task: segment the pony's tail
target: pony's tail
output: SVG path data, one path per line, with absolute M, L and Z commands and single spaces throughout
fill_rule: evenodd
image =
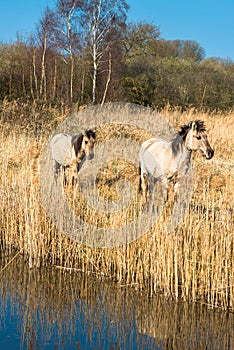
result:
M 140 164 L 138 169 L 139 181 L 139 187 L 138 188 L 140 194 L 142 191 L 142 184 L 141 173 L 141 169 Z

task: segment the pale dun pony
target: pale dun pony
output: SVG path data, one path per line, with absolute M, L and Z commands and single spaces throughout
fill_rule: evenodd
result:
M 152 178 L 157 181 L 160 181 L 163 189 L 163 197 L 164 203 L 167 199 L 167 194 L 170 180 L 173 180 L 175 184 L 174 188 L 175 200 L 179 192 L 179 188 L 183 181 L 183 179 L 190 169 L 191 157 L 191 153 L 194 151 L 200 151 L 207 159 L 211 159 L 215 153 L 211 147 L 207 138 L 206 129 L 203 121 L 199 120 L 195 120 L 186 125 L 181 126 L 180 130 L 170 142 L 159 138 L 152 138 L 145 141 L 141 146 L 139 154 L 140 164 L 140 189 L 143 195 L 143 202 L 146 203 L 148 199 L 149 189 L 149 179 Z
M 54 135 L 50 142 L 53 162 L 55 179 L 57 180 L 58 175 L 62 173 L 64 182 L 64 183 L 68 182 L 66 180 L 65 172 L 67 168 L 70 168 L 70 171 L 72 182 L 73 183 L 78 180 L 78 173 L 85 159 L 91 160 L 94 156 L 94 148 L 95 140 L 96 136 L 94 130 L 86 130 L 81 133 L 73 136 L 63 133 L 61 133 Z

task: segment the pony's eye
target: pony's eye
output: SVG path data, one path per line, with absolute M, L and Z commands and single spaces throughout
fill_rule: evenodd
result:
M 201 136 L 196 136 L 196 137 L 199 141 L 201 138 Z

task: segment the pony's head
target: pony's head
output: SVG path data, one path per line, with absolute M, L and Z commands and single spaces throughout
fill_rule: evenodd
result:
M 81 147 L 83 151 L 84 151 L 87 158 L 88 159 L 90 160 L 93 159 L 94 155 L 94 145 L 95 143 L 96 135 L 94 131 L 90 129 L 91 130 L 85 130 L 83 134 L 82 146 Z
M 205 126 L 203 121 L 199 120 L 194 120 L 196 121 L 192 121 L 187 125 L 182 126 L 180 131 L 179 133 L 180 135 L 183 139 L 185 143 L 186 148 L 190 151 L 199 151 L 207 158 L 205 159 L 210 159 L 214 156 L 214 151 L 211 147 L 207 137 L 206 130 Z
M 78 135 L 73 136 L 72 139 L 72 144 L 74 148 L 76 158 L 83 159 L 85 155 L 87 159 L 91 160 L 94 156 L 94 148 L 95 140 L 96 136 L 94 131 L 92 130 L 85 130 L 85 131 Z

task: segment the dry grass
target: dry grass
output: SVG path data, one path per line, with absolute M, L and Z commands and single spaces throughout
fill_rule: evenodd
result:
M 234 161 L 233 157 L 234 145 L 234 114 L 207 114 L 191 110 L 185 113 L 167 110 L 161 112 L 175 127 L 196 118 L 204 120 L 207 126 L 210 142 L 215 148 L 215 157 L 207 163 L 197 154 L 193 160 L 193 166 L 196 171 L 193 195 L 189 211 L 176 233 L 167 236 L 164 230 L 167 213 L 156 223 L 153 231 L 127 246 L 113 249 L 102 249 L 85 247 L 71 240 L 57 230 L 46 214 L 41 203 L 38 176 L 38 162 L 42 148 L 47 141 L 48 134 L 35 137 L 32 133 L 17 127 L 12 128 L 4 121 L 0 131 L 0 205 L 0 252 L 4 255 L 20 251 L 28 262 L 30 267 L 46 265 L 55 265 L 95 274 L 101 278 L 108 278 L 125 285 L 133 286 L 138 289 L 147 289 L 149 294 L 160 292 L 167 296 L 209 304 L 211 306 L 234 311 L 234 221 L 233 217 L 234 199 Z M 128 169 L 127 174 L 133 182 L 133 188 L 138 187 L 135 175 L 137 170 L 119 163 L 109 164 L 100 172 L 99 185 L 100 192 L 107 198 L 115 196 L 115 182 L 124 175 L 123 168 Z M 107 219 L 95 216 L 95 224 L 108 225 Z M 126 215 L 130 219 L 139 209 L 136 204 Z M 109 224 L 113 224 L 114 218 L 108 217 Z

